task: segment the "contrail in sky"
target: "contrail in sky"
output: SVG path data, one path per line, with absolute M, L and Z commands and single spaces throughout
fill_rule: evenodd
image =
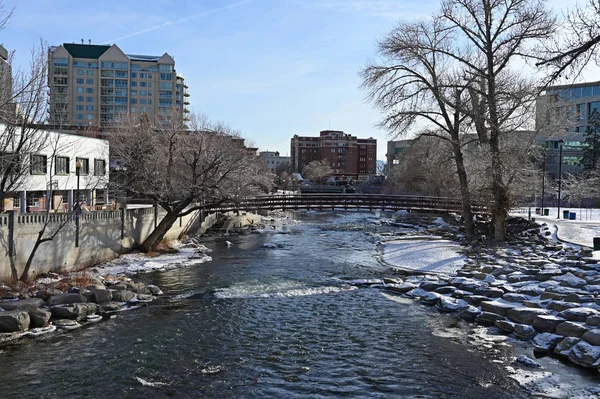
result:
M 160 29 L 176 24 L 182 23 L 196 18 L 201 17 L 237 7 L 246 3 L 253 1 L 254 0 L 242 0 L 237 2 L 213 9 L 204 11 L 194 14 L 175 20 L 168 21 L 162 24 L 153 26 L 149 28 L 107 41 L 107 43 L 112 43 L 140 35 L 146 33 Z

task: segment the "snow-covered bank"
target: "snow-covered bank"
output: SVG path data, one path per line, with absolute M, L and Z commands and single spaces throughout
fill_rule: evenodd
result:
M 455 272 L 464 266 L 466 257 L 458 253 L 459 245 L 454 242 L 438 237 L 429 237 L 409 236 L 401 239 L 393 240 L 382 243 L 383 250 L 382 261 L 392 266 L 397 268 L 429 273 L 445 273 L 447 274 Z

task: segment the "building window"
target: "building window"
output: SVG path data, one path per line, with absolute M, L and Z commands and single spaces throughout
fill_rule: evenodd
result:
M 86 102 L 92 102 L 94 101 L 94 97 L 89 96 L 87 97 L 86 98 Z
M 92 105 L 86 105 L 86 111 L 92 111 L 94 110 L 94 106 Z
M 82 105 L 76 105 L 76 111 L 82 111 L 84 110 L 84 106 Z
M 86 88 L 86 93 L 89 93 L 90 94 L 94 93 L 94 88 Z
M 66 58 L 54 58 L 53 63 L 54 61 L 54 66 L 61 67 L 67 67 L 68 65 L 68 59 Z
M 89 85 L 94 84 L 94 79 L 86 79 L 86 84 L 87 84 Z
M 105 169 L 105 160 L 103 159 L 95 159 L 94 162 L 94 175 L 97 176 L 103 176 L 106 174 Z
M 133 81 L 131 81 L 130 86 L 133 87 L 137 87 L 138 83 L 139 82 Z
M 55 174 L 60 175 L 67 175 L 69 172 L 69 157 L 56 156 L 55 159 Z
M 137 90 L 132 90 L 134 89 L 130 90 L 130 95 L 132 96 L 136 96 L 137 94 Z
M 86 119 L 88 120 L 92 120 L 94 119 L 94 115 L 92 114 L 86 114 Z
M 40 206 L 40 199 L 39 195 L 31 194 L 32 195 L 27 195 L 27 206 L 30 207 L 36 207 Z
M 47 157 L 44 155 L 40 155 L 34 154 L 36 155 L 31 155 L 30 169 L 30 173 L 33 174 L 43 174 L 47 173 Z
M 132 77 L 130 78 L 137 78 L 137 72 L 131 72 L 130 76 Z
M 86 71 L 86 75 L 89 76 L 94 76 L 94 71 L 95 70 L 89 69 L 87 70 Z
M 83 120 L 83 114 L 77 114 L 76 117 L 77 120 Z
M 82 78 L 77 78 L 76 80 L 76 84 L 84 84 L 84 79 Z
M 76 89 L 77 93 L 84 93 L 84 88 L 82 87 L 77 87 Z
M 86 72 L 82 69 L 77 69 L 76 71 L 76 75 L 79 76 L 83 76 L 85 73 Z
M 139 86 L 142 87 L 147 87 L 147 82 L 141 81 L 140 83 L 139 81 Z
M 89 173 L 89 159 L 85 158 L 76 158 L 76 162 L 80 162 L 81 166 L 79 169 L 79 174 L 82 175 L 88 175 Z
M 173 72 L 173 65 L 171 64 L 160 64 L 159 67 L 160 72 Z
M 85 101 L 84 100 L 84 96 L 77 96 L 76 99 L 76 101 L 81 102 Z
M 171 73 L 161 73 L 160 76 L 160 80 L 173 80 L 173 74 Z
M 172 82 L 160 82 L 159 89 L 162 90 L 171 90 L 172 92 L 173 86 Z
M 135 98 L 131 98 L 130 100 L 130 104 L 137 104 L 137 99 Z

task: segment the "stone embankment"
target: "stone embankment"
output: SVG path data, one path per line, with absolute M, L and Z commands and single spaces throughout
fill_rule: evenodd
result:
M 463 250 L 468 259 L 463 268 L 452 276 L 434 275 L 413 275 L 408 271 L 395 270 L 405 276 L 379 280 L 362 281 L 356 284 L 378 287 L 390 292 L 410 297 L 426 305 L 435 306 L 441 313 L 450 313 L 469 322 L 491 327 L 490 333 L 510 334 L 519 339 L 530 342 L 536 355 L 550 355 L 557 356 L 583 367 L 600 369 L 600 264 L 592 256 L 591 250 L 584 248 L 580 249 L 549 240 L 550 232 L 546 225 L 541 226 L 522 220 L 512 222 L 518 231 L 505 245 L 489 246 L 485 243 L 471 243 Z M 456 228 L 448 225 L 428 229 L 429 233 L 449 238 L 458 239 Z
M 111 317 L 117 312 L 139 308 L 163 293 L 157 286 L 140 283 L 124 277 L 116 278 L 91 277 L 61 278 L 57 275 L 52 274 L 44 280 L 48 283 L 38 283 L 34 286 L 28 286 L 20 282 L 11 289 L 5 286 L 2 287 L 4 300 L 0 301 L 0 343 L 12 341 L 25 336 L 35 336 L 52 332 L 58 329 L 70 330 Z

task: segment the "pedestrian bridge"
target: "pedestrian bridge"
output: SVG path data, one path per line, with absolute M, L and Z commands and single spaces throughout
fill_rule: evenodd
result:
M 320 210 L 333 209 L 358 210 L 362 209 L 369 210 L 381 210 L 396 211 L 401 210 L 452 213 L 462 213 L 462 204 L 460 199 L 444 197 L 414 196 L 406 195 L 329 193 L 326 194 L 265 195 L 245 198 L 235 202 L 203 208 L 207 212 L 246 211 L 250 212 L 260 210 L 290 210 L 307 209 Z M 489 214 L 489 209 L 479 204 L 472 204 L 473 214 Z

